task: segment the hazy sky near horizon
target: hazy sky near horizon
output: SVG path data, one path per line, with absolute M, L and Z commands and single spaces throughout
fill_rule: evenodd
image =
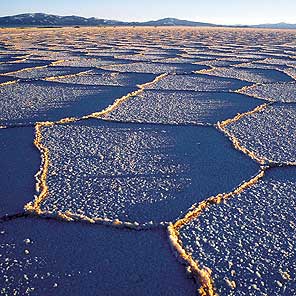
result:
M 2 16 L 31 12 L 41 12 L 62 15 L 73 15 L 130 21 L 138 21 L 153 20 L 168 17 L 172 17 L 189 20 L 215 23 L 220 24 L 247 24 L 270 23 L 283 22 L 296 23 L 296 0 L 82 0 L 52 0 L 48 1 L 34 0 L 0 0 L 0 11 Z

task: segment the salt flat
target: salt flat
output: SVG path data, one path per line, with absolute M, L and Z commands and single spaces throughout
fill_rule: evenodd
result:
M 295 32 L 291 30 L 169 27 L 92 27 L 70 28 L 0 28 L 0 295 L 120 295 L 222 295 L 292 295 L 296 294 L 295 243 L 295 103 L 296 51 Z

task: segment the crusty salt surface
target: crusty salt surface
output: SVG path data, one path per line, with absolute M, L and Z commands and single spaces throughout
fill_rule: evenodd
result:
M 201 266 L 211 268 L 215 287 L 220 296 L 241 295 L 295 295 L 296 291 L 296 251 L 295 241 L 296 229 L 296 216 L 295 212 L 296 202 L 295 196 L 296 180 L 296 168 L 275 168 L 266 172 L 266 176 L 257 183 L 243 192 L 228 199 L 223 203 L 211 205 L 204 210 L 198 218 L 192 220 L 181 228 L 180 235 L 183 246 Z

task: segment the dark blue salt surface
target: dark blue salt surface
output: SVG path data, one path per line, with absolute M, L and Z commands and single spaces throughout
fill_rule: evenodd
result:
M 34 136 L 34 127 L 24 127 L 20 128 L 0 129 L 0 208 L 0 216 L 15 214 L 22 211 L 25 204 L 31 200 L 35 192 L 35 180 L 34 176 L 39 169 L 40 161 L 40 155 L 37 149 L 33 146 Z
M 67 99 L 69 98 L 63 99 L 63 92 L 54 94 L 48 94 L 48 102 L 46 102 L 47 98 L 46 99 L 47 94 L 43 92 L 42 97 L 40 93 L 36 92 L 28 97 L 26 97 L 26 91 L 20 97 L 16 97 L 14 92 L 10 92 L 9 97 L 3 95 L 2 100 L 5 105 L 5 112 L 3 115 L 4 107 L 0 113 L 0 125 L 28 125 L 40 121 L 53 121 L 68 117 L 80 117 L 91 113 L 100 111 L 112 104 L 117 99 L 137 89 L 136 87 L 99 86 L 85 86 L 70 84 L 64 84 L 55 82 L 41 81 L 37 81 L 33 82 L 22 82 L 22 85 L 29 84 L 40 87 L 44 86 L 44 87 L 48 86 L 53 88 L 62 86 L 63 89 L 75 92 L 75 89 L 79 89 L 84 88 L 93 94 L 80 95 L 73 99 L 72 96 L 68 102 Z M 34 108 L 30 107 L 27 103 L 22 103 L 22 100 L 30 101 L 30 104 L 34 104 Z M 20 105 L 16 110 L 16 104 L 13 104 L 13 100 L 18 100 Z M 11 100 L 12 102 L 11 110 L 8 108 Z M 41 103 L 37 102 L 41 96 Z
M 193 280 L 187 278 L 184 267 L 178 262 L 170 251 L 170 247 L 167 240 L 165 229 L 158 229 L 146 231 L 135 231 L 82 223 L 62 223 L 58 221 L 34 218 L 23 218 L 0 224 L 0 245 L 1 249 L 0 262 L 0 287 L 5 287 L 7 294 L 12 295 L 15 288 L 23 296 L 28 288 L 34 288 L 33 295 L 90 295 L 127 296 L 134 295 L 153 296 L 157 295 L 184 296 L 196 295 L 196 286 Z
M 48 65 L 48 62 L 44 61 L 40 61 L 36 62 L 29 62 L 11 63 L 1 64 L 0 67 L 0 74 L 4 74 L 5 73 L 17 71 L 23 69 L 32 67 Z

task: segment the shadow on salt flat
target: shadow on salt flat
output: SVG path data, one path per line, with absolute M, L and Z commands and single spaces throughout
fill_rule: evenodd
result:
M 196 286 L 193 280 L 187 277 L 183 266 L 179 264 L 170 251 L 170 247 L 164 230 L 136 231 L 100 226 L 96 226 L 83 223 L 63 223 L 51 220 L 28 218 L 23 218 L 0 224 L 1 237 L 0 276 L 0 284 L 3 292 L 13 296 L 15 290 L 19 296 L 28 292 L 39 295 L 98 295 L 121 296 L 140 295 L 146 296 L 163 295 L 189 296 L 196 294 Z
M 25 79 L 39 79 L 53 76 L 66 75 L 79 73 L 79 72 L 88 70 L 89 68 L 66 67 L 63 66 L 49 66 L 49 67 L 38 69 L 31 69 L 27 71 L 18 72 L 11 75 L 13 76 L 13 77 Z
M 49 65 L 48 64 L 47 62 L 42 62 L 38 61 L 40 62 L 30 62 L 10 63 L 0 64 L 0 74 L 3 74 L 20 70 L 27 68 L 39 66 Z
M 10 82 L 8 81 L 13 81 L 16 79 L 14 77 L 10 76 L 0 76 L 0 84 L 3 83 Z
M 0 125 L 6 125 L 33 124 L 39 121 L 51 121 L 58 120 L 62 118 L 75 116 L 78 117 L 102 110 L 114 102 L 118 98 L 128 93 L 137 89 L 137 87 L 95 86 L 67 84 L 45 81 L 36 81 L 32 82 L 21 82 L 14 84 L 0 87 Z
M 230 190 L 259 170 L 257 164 L 231 147 L 231 143 L 220 133 L 212 127 L 172 126 L 133 124 L 111 123 L 98 120 L 90 120 L 85 122 L 42 128 L 42 143 L 49 148 L 50 166 L 47 181 L 49 188 L 49 194 L 40 208 L 55 215 L 58 211 L 65 212 L 69 210 L 73 213 L 86 215 L 93 218 L 98 217 L 127 221 L 145 223 L 151 220 L 156 223 L 163 221 L 172 221 L 193 204 L 202 200 L 211 195 Z
M 34 136 L 34 127 L 27 127 L 23 128 L 0 129 L 0 211 L 0 217 L 7 214 L 10 215 L 23 212 L 24 203 L 25 205 L 32 197 L 35 193 L 35 184 L 34 175 L 38 170 L 40 163 L 40 156 L 38 150 L 33 146 Z

